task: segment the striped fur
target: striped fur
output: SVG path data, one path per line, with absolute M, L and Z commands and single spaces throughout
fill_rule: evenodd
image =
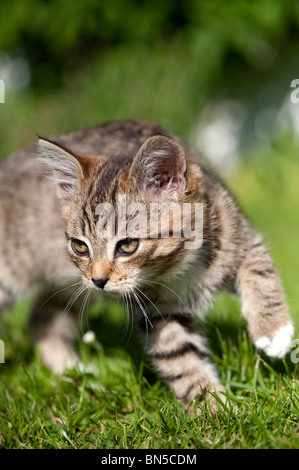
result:
M 208 397 L 215 407 L 216 401 L 209 391 L 221 393 L 223 389 L 201 333 L 195 328 L 194 317 L 202 317 L 220 291 L 226 289 L 240 296 L 242 313 L 248 322 L 248 330 L 255 344 L 271 355 L 281 357 L 289 350 L 293 328 L 284 299 L 280 279 L 260 236 L 254 230 L 240 211 L 234 199 L 228 191 L 197 157 L 174 136 L 156 124 L 134 121 L 124 121 L 64 134 L 50 140 L 40 139 L 38 150 L 38 161 L 31 158 L 33 147 L 14 154 L 3 163 L 0 169 L 0 211 L 5 221 L 0 237 L 12 233 L 17 224 L 23 228 L 16 233 L 26 233 L 27 253 L 12 240 L 12 251 L 17 259 L 28 258 L 23 267 L 22 282 L 16 274 L 17 267 L 8 255 L 0 251 L 0 306 L 6 306 L 17 293 L 22 291 L 40 275 L 80 274 L 84 286 L 104 296 L 116 295 L 124 299 L 145 339 L 148 354 L 156 368 L 186 408 L 195 400 L 199 405 Z M 143 203 L 148 215 L 152 203 L 177 203 L 181 209 L 186 202 L 191 206 L 189 223 L 193 231 L 196 226 L 196 204 L 203 204 L 203 239 L 199 246 L 186 250 L 187 237 L 176 238 L 177 229 L 182 223 L 182 215 L 172 211 L 169 224 L 158 210 L 158 230 L 153 238 L 147 220 L 145 235 L 139 239 L 136 251 L 128 255 L 120 250 L 122 239 L 118 233 L 107 239 L 97 228 L 99 204 L 109 203 L 113 207 L 116 233 L 123 208 L 120 197 L 125 196 L 127 204 Z M 70 364 L 70 356 L 62 346 L 57 346 L 57 328 L 51 325 L 49 318 L 43 323 L 33 315 L 31 326 L 36 341 L 44 351 L 45 362 L 58 371 L 62 365 L 50 363 L 49 343 L 55 335 L 53 346 L 61 352 L 58 356 L 64 358 L 66 364 Z M 19 193 L 11 195 L 6 181 L 9 177 L 14 185 L 22 178 Z M 87 255 L 82 256 L 74 251 L 73 239 L 79 240 L 87 250 Z M 23 213 L 17 210 L 21 199 L 29 209 Z M 43 167 L 48 169 L 48 173 L 55 183 L 43 176 Z M 55 185 L 60 203 L 63 219 L 57 204 Z M 40 231 L 37 235 L 32 227 L 40 224 Z M 135 217 L 132 213 L 127 219 L 132 225 Z M 69 342 L 67 329 L 61 336 Z M 7 216 L 16 212 L 18 220 Z M 169 228 L 169 238 L 161 237 Z M 67 257 L 64 245 L 66 237 Z

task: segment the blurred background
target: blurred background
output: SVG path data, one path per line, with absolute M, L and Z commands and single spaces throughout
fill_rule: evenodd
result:
M 0 110 L 0 158 L 36 138 L 36 133 L 45 136 L 116 119 L 144 119 L 158 121 L 185 139 L 216 168 L 236 194 L 246 214 L 264 235 L 281 275 L 294 319 L 299 329 L 299 290 L 298 285 L 299 257 L 298 246 L 299 224 L 299 95 L 291 85 L 299 76 L 299 2 L 290 0 L 237 0 L 230 2 L 219 0 L 108 0 L 32 0 L 28 2 L 2 0 L 0 4 L 0 78 L 3 82 Z

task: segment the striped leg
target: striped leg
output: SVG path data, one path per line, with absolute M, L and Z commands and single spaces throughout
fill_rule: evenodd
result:
M 157 370 L 170 388 L 173 388 L 178 398 L 184 407 L 188 408 L 195 398 L 200 405 L 204 402 L 205 397 L 209 400 L 212 408 L 216 408 L 217 401 L 208 391 L 212 391 L 221 392 L 222 388 L 217 376 L 214 366 L 209 357 L 203 338 L 196 332 L 190 315 L 186 314 L 173 314 L 164 319 L 159 318 L 153 319 L 154 323 L 154 328 L 149 337 L 148 344 L 148 354 Z M 196 412 L 201 412 L 198 408 Z
M 262 349 L 270 356 L 283 357 L 291 346 L 291 342 L 294 330 L 284 299 L 281 283 L 270 257 L 264 245 L 257 239 L 248 254 L 243 261 L 239 269 L 237 277 L 237 289 L 241 298 L 241 305 L 242 313 L 248 322 L 248 330 L 255 344 L 258 348 Z

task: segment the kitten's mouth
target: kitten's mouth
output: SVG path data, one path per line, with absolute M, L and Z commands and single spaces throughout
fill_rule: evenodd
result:
M 110 291 L 102 290 L 98 290 L 98 294 L 100 295 L 102 299 L 104 298 L 108 300 L 110 299 L 115 300 L 119 300 L 121 297 L 121 293 L 117 291 Z
M 95 285 L 94 283 L 90 281 L 83 278 L 83 283 L 88 290 L 93 292 L 97 294 L 102 297 L 109 298 L 107 297 L 120 298 L 124 292 L 124 291 L 109 287 L 109 286 L 104 285 L 103 287 Z

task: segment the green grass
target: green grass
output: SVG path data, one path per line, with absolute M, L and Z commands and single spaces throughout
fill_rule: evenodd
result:
M 89 367 L 88 372 L 70 371 L 60 378 L 52 374 L 41 364 L 37 352 L 33 352 L 26 330 L 26 318 L 29 314 L 32 298 L 21 301 L 1 320 L 1 337 L 5 342 L 6 363 L 0 365 L 0 448 L 118 448 L 132 449 L 271 448 L 299 448 L 299 415 L 298 366 L 288 357 L 282 361 L 273 361 L 257 354 L 246 332 L 246 324 L 240 315 L 238 300 L 223 293 L 209 313 L 205 326 L 212 354 L 227 392 L 227 405 L 220 405 L 222 409 L 214 419 L 206 408 L 201 416 L 190 417 L 183 411 L 173 395 L 154 372 L 134 334 L 125 333 L 125 319 L 116 304 L 91 309 L 89 327 L 97 332 L 97 340 L 90 345 L 79 342 L 83 363 Z M 45 96 L 36 96 L 33 92 L 13 97 L 8 94 L 5 105 L 1 105 L 0 125 L 2 130 L 1 156 L 35 138 L 34 132 L 44 135 L 118 118 L 143 118 L 159 120 L 187 139 L 189 129 L 196 120 L 201 93 L 199 84 L 194 84 L 193 66 L 179 46 L 162 51 L 119 51 L 86 68 L 66 82 L 65 89 Z M 297 146 L 289 137 L 266 149 L 253 149 L 228 182 L 252 221 L 265 238 L 282 278 L 298 338 L 299 334 L 299 294 L 298 285 L 299 259 L 298 245 L 299 223 L 299 163 Z M 142 75 L 137 73 L 142 63 Z
M 228 401 L 214 419 L 207 408 L 202 416 L 190 417 L 182 410 L 175 397 L 165 386 L 152 370 L 134 336 L 129 348 L 125 350 L 120 344 L 124 341 L 123 330 L 125 322 L 120 310 L 114 305 L 104 307 L 98 319 L 91 314 L 90 327 L 99 332 L 97 341 L 89 345 L 80 343 L 82 361 L 90 370 L 86 372 L 70 371 L 60 378 L 53 375 L 41 364 L 37 353 L 33 352 L 25 335 L 20 333 L 19 307 L 5 322 L 10 328 L 7 340 L 10 356 L 7 363 L 1 366 L 0 405 L 0 444 L 1 448 L 83 449 L 190 449 L 213 448 L 299 448 L 298 408 L 299 394 L 294 380 L 299 368 L 288 360 L 271 362 L 257 355 L 235 311 L 235 319 L 225 321 L 226 309 L 234 308 L 235 301 L 224 295 L 217 305 L 206 327 L 214 357 L 222 379 L 226 385 Z M 217 309 L 223 306 L 221 321 L 217 320 Z M 104 321 L 104 313 L 110 318 Z

